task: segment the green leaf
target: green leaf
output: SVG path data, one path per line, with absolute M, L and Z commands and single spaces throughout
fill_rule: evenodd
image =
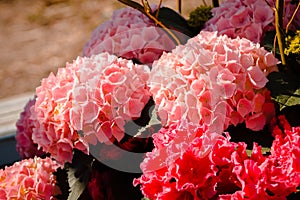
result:
M 291 106 L 300 105 L 300 88 L 299 88 L 292 93 L 293 94 L 285 95 L 281 95 L 277 96 L 276 101 L 280 103 L 281 103 L 281 105 L 280 110 L 284 109 L 287 106 Z
M 279 103 L 279 110 L 281 111 L 285 108 L 291 106 L 293 106 L 300 105 L 300 89 L 297 89 L 294 93 L 286 94 L 288 95 L 283 94 L 279 95 L 272 99 L 276 102 Z
M 252 153 L 252 150 L 246 149 L 246 153 L 248 157 L 250 157 Z
M 93 162 L 94 162 L 93 158 L 86 154 L 78 150 L 74 150 L 74 153 L 72 163 L 67 165 L 66 166 L 68 178 L 68 181 L 70 189 L 68 200 L 71 200 L 78 199 L 84 191 L 89 180 L 90 180 Z
M 166 7 L 163 7 L 158 10 L 160 11 L 155 11 L 154 15 L 156 15 L 157 12 L 159 12 L 158 19 L 160 21 L 167 27 L 170 29 L 175 30 L 174 33 L 179 39 L 182 43 L 182 44 L 186 43 L 187 40 L 196 35 L 197 35 L 197 32 L 190 26 L 189 25 L 186 19 L 181 16 L 180 14 L 175 11 L 171 9 Z
M 262 147 L 262 153 L 263 155 L 267 155 L 270 154 L 271 149 L 268 147 Z M 246 154 L 247 152 L 248 157 L 250 157 L 252 153 L 252 150 L 246 149 Z
M 129 0 L 117 0 L 120 2 L 128 6 L 138 10 L 143 13 L 145 14 L 145 13 L 144 9 L 142 5 L 136 2 Z
M 293 74 L 289 73 L 273 72 L 268 76 L 269 82 L 267 83 L 267 87 L 271 92 L 272 99 L 279 104 L 279 108 L 281 112 L 285 107 L 291 106 L 300 105 L 300 83 L 299 81 Z
M 276 36 L 276 31 L 270 31 L 266 32 L 264 37 L 262 41 L 263 41 L 263 47 L 267 50 L 271 52 L 274 52 L 274 39 Z M 278 46 L 277 44 L 275 51 L 276 51 L 275 53 L 279 55 L 280 53 L 278 47 Z
M 143 132 L 146 132 L 147 130 L 151 131 L 152 129 L 155 133 L 156 132 L 163 126 L 161 126 L 161 122 L 156 112 L 156 108 L 155 110 L 154 107 L 153 107 L 148 110 L 151 116 L 151 117 L 147 125 L 140 127 L 136 135 L 135 136 L 137 137 L 143 135 Z M 159 128 L 156 128 L 157 127 Z
M 70 188 L 70 192 L 68 198 L 68 200 L 70 200 L 79 199 L 79 198 L 85 189 L 86 188 L 86 184 L 83 182 L 79 180 L 81 179 L 75 176 L 76 170 L 75 168 L 69 168 L 67 174 L 68 172 L 68 180 Z
M 271 149 L 272 148 L 266 147 L 262 147 L 262 152 L 263 154 L 267 154 L 270 153 Z
M 54 172 L 55 178 L 56 176 L 56 185 L 59 189 L 60 193 L 55 195 L 55 199 L 60 200 L 66 200 L 68 198 L 69 190 L 68 177 L 66 168 L 65 167 L 63 168 L 58 168 L 56 172 Z

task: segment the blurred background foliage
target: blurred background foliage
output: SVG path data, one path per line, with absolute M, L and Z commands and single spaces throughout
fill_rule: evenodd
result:
M 114 10 L 126 6 L 115 0 L 32 0 L 28 1 L 24 0 L 0 0 L 0 95 L 0 99 L 6 97 L 17 95 L 27 92 L 34 92 L 36 87 L 40 85 L 40 79 L 48 76 L 50 72 L 56 73 L 58 67 L 64 67 L 66 62 L 72 62 L 77 56 L 81 56 L 82 47 L 90 37 L 93 30 L 101 23 L 109 19 Z M 193 8 L 202 4 L 205 1 L 185 0 L 182 5 L 182 10 L 183 16 L 188 17 Z M 163 5 L 171 8 L 176 9 L 176 0 L 163 0 Z M 149 4 L 158 4 L 160 0 L 149 0 Z

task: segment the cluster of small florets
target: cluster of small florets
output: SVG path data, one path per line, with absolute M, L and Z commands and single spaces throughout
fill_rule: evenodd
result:
M 202 31 L 184 45 L 180 45 L 167 54 L 175 45 L 167 35 L 139 11 L 127 7 L 114 12 L 112 19 L 97 28 L 83 50 L 84 57 L 79 57 L 42 81 L 40 86 L 36 89 L 36 98 L 28 103 L 17 124 L 17 148 L 22 157 L 30 157 L 43 152 L 50 154 L 51 158 L 37 158 L 21 161 L 0 171 L 0 198 L 31 199 L 51 199 L 54 192 L 55 177 L 52 173 L 66 162 L 72 162 L 73 150 L 77 149 L 88 154 L 90 144 L 120 142 L 124 137 L 126 123 L 141 117 L 142 110 L 152 97 L 163 128 L 153 135 L 154 149 L 147 153 L 141 167 L 143 174 L 139 179 L 134 180 L 134 185 L 140 185 L 142 193 L 150 199 L 166 200 L 171 199 L 281 199 L 296 191 L 300 181 L 300 127 L 291 127 L 284 117 L 279 117 L 278 122 L 272 121 L 272 131 L 274 139 L 269 155 L 264 154 L 260 145 L 254 143 L 251 155 L 244 142 L 237 143 L 230 141 L 229 133 L 224 133 L 229 126 L 244 123 L 248 129 L 255 131 L 262 130 L 275 115 L 274 106 L 266 85 L 270 73 L 277 70 L 277 59 L 258 44 L 264 32 L 273 28 L 274 14 L 269 5 L 263 0 L 256 1 L 250 0 L 241 1 L 229 0 L 223 2 L 220 7 L 213 9 L 213 18 L 207 22 L 206 30 L 216 30 L 220 32 Z M 94 199 L 103 198 L 102 190 L 108 190 L 102 186 L 110 174 L 102 173 L 94 172 L 86 188 Z M 102 148 L 99 153 L 101 157 L 117 159 L 119 155 L 108 148 Z M 285 12 L 285 24 L 290 16 L 293 6 L 287 0 Z M 129 144 L 123 142 L 124 149 L 134 149 L 129 139 Z M 153 68 L 149 66 L 133 62 L 149 64 Z M 111 197 L 112 192 L 105 195 Z
M 26 109 L 22 119 L 22 123 L 26 121 L 29 115 L 36 117 L 28 126 L 26 130 L 20 125 L 17 138 L 19 147 L 24 146 L 19 150 L 23 154 L 31 154 L 31 147 L 26 148 L 21 139 L 25 134 L 29 141 L 28 145 L 37 146 L 45 152 L 50 153 L 52 157 L 61 163 L 72 161 L 73 154 L 72 152 L 74 148 L 78 149 L 84 152 L 89 153 L 88 145 L 100 142 L 111 142 L 115 139 L 119 141 L 124 137 L 124 126 L 126 121 L 133 120 L 140 117 L 142 110 L 150 98 L 150 94 L 146 84 L 148 80 L 150 70 L 148 66 L 135 64 L 132 61 L 123 59 L 107 53 L 103 53 L 87 58 L 78 57 L 73 63 L 68 63 L 66 67 L 59 69 L 57 75 L 50 74 L 48 78 L 43 79 L 41 86 L 37 88 L 36 95 L 36 101 L 30 110 Z M 77 131 L 83 131 L 83 136 Z
M 36 101 L 34 107 L 31 112 L 34 112 L 35 118 L 32 139 L 34 143 L 38 145 L 38 148 L 43 150 L 45 152 L 49 153 L 59 162 L 63 164 L 65 162 L 71 162 L 73 156 L 72 149 L 76 148 L 85 152 L 87 151 L 87 146 L 80 137 L 76 130 L 70 125 L 70 109 L 72 108 L 73 88 L 76 73 L 80 67 L 80 63 L 76 63 L 72 64 L 68 63 L 65 68 L 59 68 L 57 73 L 55 76 L 52 72 L 48 78 L 43 79 L 40 86 L 36 90 Z
M 0 199 L 22 199 L 26 200 L 37 199 L 44 199 L 46 200 L 55 199 L 54 196 L 55 192 L 59 192 L 55 186 L 56 182 L 56 178 L 53 173 L 56 171 L 59 166 L 56 162 L 48 158 L 43 159 L 38 157 L 36 157 L 29 159 L 25 159 L 21 161 L 15 163 L 11 166 L 0 170 Z
M 266 31 L 275 30 L 275 21 L 274 12 L 272 8 L 276 5 L 274 0 L 247 0 L 243 1 L 235 0 L 226 0 L 221 3 L 219 7 L 212 8 L 212 13 L 213 17 L 207 21 L 204 30 L 209 31 L 218 31 L 219 35 L 225 34 L 233 38 L 239 37 L 243 37 L 248 39 L 253 42 L 260 43 Z M 295 10 L 296 6 L 291 0 L 285 1 L 284 17 L 283 21 L 285 27 L 289 21 Z M 300 15 L 297 15 L 292 24 L 290 28 L 295 31 L 295 28 L 300 26 Z
M 248 128 L 255 130 L 261 130 L 267 121 L 271 119 L 274 112 L 274 108 L 270 98 L 270 94 L 265 87 L 267 80 L 266 76 L 271 72 L 277 70 L 277 60 L 272 53 L 266 51 L 257 44 L 255 44 L 246 39 L 242 38 L 231 39 L 225 35 L 219 37 L 216 32 L 209 32 L 203 31 L 195 37 L 189 40 L 185 45 L 177 46 L 172 52 L 163 54 L 161 58 L 153 63 L 153 68 L 150 74 L 149 86 L 157 107 L 158 113 L 163 125 L 167 126 L 184 118 L 196 124 L 206 124 L 210 126 L 211 131 L 221 133 L 231 124 L 236 125 L 245 121 Z
M 140 63 L 149 64 L 158 59 L 163 52 L 172 50 L 175 46 L 174 42 L 169 37 L 162 29 L 157 27 L 152 21 L 139 11 L 132 8 L 124 8 L 115 11 L 112 16 L 112 18 L 95 29 L 90 40 L 88 41 L 83 50 L 83 56 L 89 56 L 98 54 L 103 52 L 107 52 L 116 56 L 137 61 Z
M 141 165 L 143 172 L 142 176 L 134 181 L 134 185 L 139 185 L 144 195 L 150 199 L 226 199 L 261 199 L 284 198 L 290 194 L 297 191 L 297 187 L 300 183 L 299 155 L 300 151 L 299 145 L 300 139 L 300 127 L 291 128 L 281 116 L 281 121 L 286 129 L 283 131 L 276 125 L 273 131 L 275 139 L 271 148 L 270 156 L 263 154 L 262 147 L 254 143 L 251 155 L 248 155 L 246 149 L 247 145 L 242 142 L 237 143 L 231 142 L 229 135 L 223 136 L 219 135 L 213 139 L 208 140 L 205 126 L 191 126 L 173 125 L 166 129 L 163 129 L 153 136 L 155 147 L 153 151 L 147 154 L 146 158 Z M 205 149 L 211 149 L 206 152 Z
M 98 142 L 108 142 L 112 139 L 117 139 L 119 142 L 124 136 L 124 126 L 127 121 L 140 117 L 142 110 L 150 98 L 150 94 L 146 84 L 148 80 L 150 70 L 148 66 L 135 64 L 130 60 L 123 59 L 106 53 L 102 53 L 88 58 L 78 58 L 77 63 L 81 63 L 81 67 L 77 73 L 77 78 L 72 89 L 73 93 L 72 107 L 70 114 L 70 122 L 74 129 L 84 131 L 85 142 L 95 144 Z

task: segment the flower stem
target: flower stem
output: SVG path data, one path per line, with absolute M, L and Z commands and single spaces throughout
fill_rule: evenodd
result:
M 159 9 L 160 11 L 161 5 L 163 0 L 160 0 L 158 5 L 157 8 L 158 8 L 156 12 L 156 16 L 154 17 L 158 18 L 159 14 Z
M 288 33 L 289 27 L 294 19 L 300 7 L 300 2 L 299 2 L 296 9 L 295 10 L 293 14 L 286 27 L 286 33 Z
M 142 1 L 144 8 L 144 12 L 142 13 L 145 13 L 147 17 L 154 21 L 155 24 L 159 26 L 167 32 L 167 33 L 173 40 L 176 44 L 177 45 L 181 44 L 180 40 L 177 37 L 171 30 L 160 21 L 154 16 L 151 10 L 151 8 L 147 0 L 142 0 Z
M 182 4 L 181 0 L 177 0 L 177 9 L 180 14 L 181 14 L 182 10 Z
M 142 0 L 142 5 L 134 1 L 130 0 L 117 0 L 120 2 L 126 5 L 136 9 L 143 13 L 145 15 L 150 19 L 157 25 L 161 27 L 173 40 L 176 44 L 177 45 L 181 44 L 181 43 L 177 36 L 166 26 L 160 21 L 158 20 L 158 16 L 156 16 L 154 15 L 150 6 L 148 2 L 148 0 Z M 157 12 L 159 12 L 158 10 Z
M 283 29 L 283 16 L 284 0 L 276 0 L 275 13 L 275 19 L 276 35 L 278 43 L 281 59 L 281 61 L 282 65 L 286 65 L 285 57 L 284 53 L 285 43 L 285 39 Z

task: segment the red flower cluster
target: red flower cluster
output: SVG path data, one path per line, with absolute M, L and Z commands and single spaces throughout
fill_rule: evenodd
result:
M 194 127 L 190 125 L 186 128 L 180 125 L 174 125 L 167 129 L 163 129 L 154 136 L 155 149 L 148 154 L 141 166 L 144 174 L 138 179 L 134 180 L 135 185 L 140 184 L 143 194 L 150 199 L 243 199 L 284 199 L 290 194 L 296 191 L 297 186 L 300 185 L 300 162 L 299 158 L 300 152 L 300 127 L 291 128 L 286 120 L 280 116 L 280 124 L 273 127 L 273 134 L 275 139 L 271 148 L 270 155 L 263 154 L 262 147 L 254 143 L 252 152 L 249 156 L 246 149 L 247 145 L 243 142 L 236 143 L 230 141 L 230 137 L 228 133 L 224 136 L 219 136 L 211 140 L 207 140 L 206 133 L 207 127 Z M 211 147 L 211 151 L 204 151 L 207 147 Z M 280 126 L 284 127 L 284 132 L 279 128 Z M 183 139 L 182 135 L 187 135 L 186 139 Z

